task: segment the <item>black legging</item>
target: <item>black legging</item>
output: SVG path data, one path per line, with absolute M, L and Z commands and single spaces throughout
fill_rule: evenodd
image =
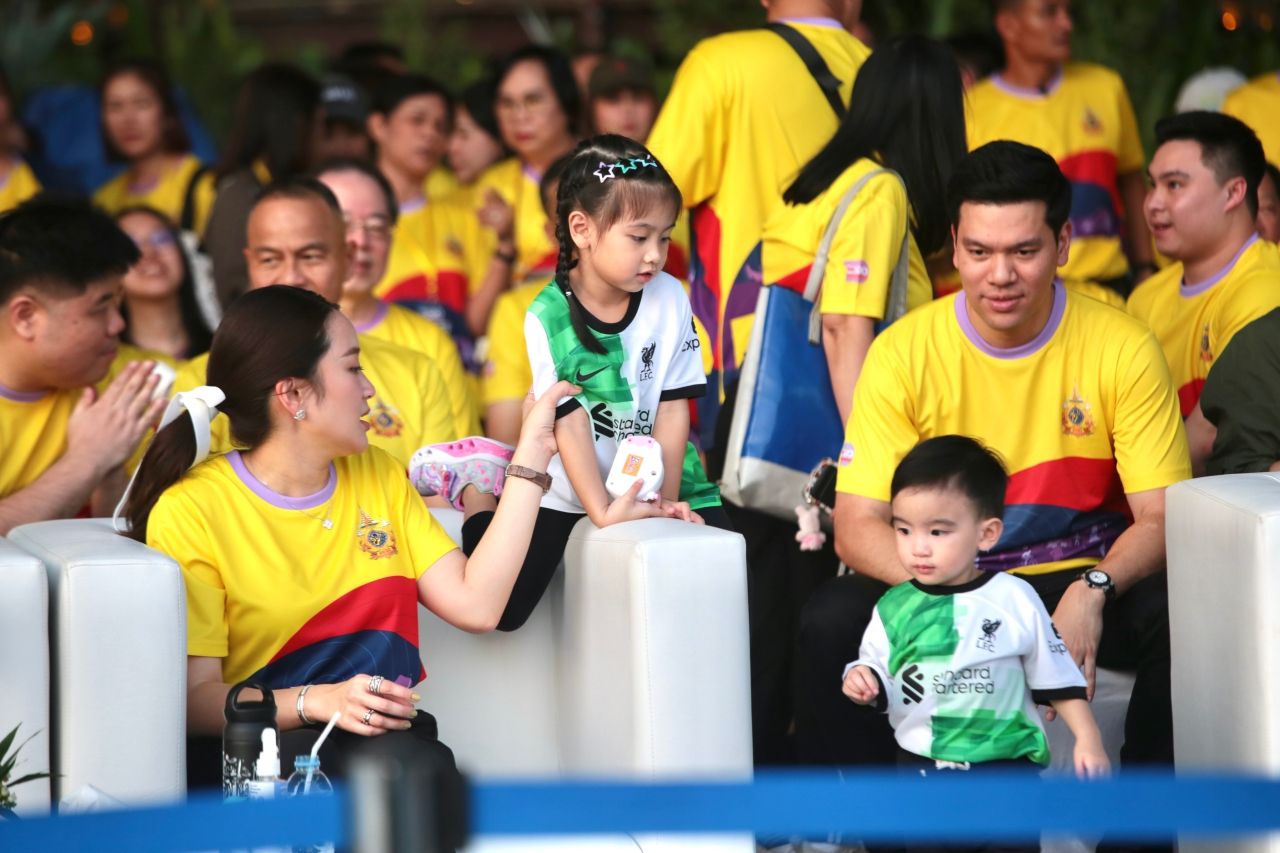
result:
M 566 512 L 545 508 L 539 509 L 526 557 L 503 614 L 497 626 L 500 631 L 515 631 L 525 623 L 544 594 L 562 559 L 568 539 L 574 526 L 586 514 Z M 479 512 L 465 521 L 462 530 L 462 550 L 468 556 L 472 554 L 492 521 L 493 511 Z M 696 511 L 709 526 L 732 531 L 732 525 L 722 507 L 707 507 Z

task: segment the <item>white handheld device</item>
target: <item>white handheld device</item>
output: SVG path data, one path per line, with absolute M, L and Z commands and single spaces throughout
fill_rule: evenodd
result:
M 643 484 L 636 500 L 651 501 L 657 499 L 664 479 L 664 470 L 660 445 L 651 437 L 634 435 L 626 438 L 620 444 L 605 484 L 607 492 L 616 499 L 626 494 L 636 480 L 641 480 Z

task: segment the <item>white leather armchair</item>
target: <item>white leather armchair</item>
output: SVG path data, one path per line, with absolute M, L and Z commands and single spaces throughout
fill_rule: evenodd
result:
M 99 519 L 40 522 L 11 530 L 10 541 L 41 560 L 47 569 L 51 628 L 47 646 L 52 664 L 51 717 L 55 800 L 77 792 L 87 783 L 124 804 L 138 804 L 176 799 L 185 794 L 185 597 L 180 572 L 173 560 L 113 532 L 108 521 Z
M 420 610 L 420 644 L 428 675 L 420 704 L 439 720 L 441 737 L 475 778 L 582 776 L 621 778 L 749 778 L 752 768 L 745 557 L 741 536 L 667 520 L 648 520 L 598 530 L 585 520 L 572 532 L 564 567 L 527 623 L 517 632 L 471 636 Z M 112 532 L 104 519 L 36 523 L 13 530 L 11 540 L 48 566 L 53 670 L 52 726 L 56 797 L 89 783 L 127 804 L 181 796 L 185 774 L 185 601 L 180 572 L 171 559 Z M 556 850 L 695 850 L 713 853 L 754 850 L 750 836 L 692 838 L 630 838 L 478 840 L 472 851 Z M 448 510 L 434 512 L 456 541 L 460 541 L 461 514 Z M 36 564 L 17 555 L 14 561 L 32 571 Z
M 1194 479 L 1172 486 L 1167 493 L 1166 526 L 1170 601 L 1173 711 L 1176 755 L 1179 769 L 1224 770 L 1274 775 L 1280 773 L 1280 598 L 1280 474 L 1241 474 Z M 1179 848 L 1186 853 L 1280 853 L 1280 833 L 1248 840 L 1183 841 Z
M 36 559 L 5 540 L 0 538 L 0 739 L 20 723 L 15 744 L 31 737 L 21 750 L 14 778 L 34 772 L 50 771 L 50 666 L 48 650 L 48 583 L 44 566 Z M 49 809 L 51 788 L 48 778 L 25 783 L 13 789 L 19 814 L 43 813 Z

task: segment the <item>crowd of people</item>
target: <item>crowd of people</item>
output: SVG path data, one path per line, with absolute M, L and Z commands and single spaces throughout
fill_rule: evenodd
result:
M 192 782 L 217 778 L 209 747 L 230 685 L 250 679 L 274 691 L 281 728 L 311 733 L 336 710 L 346 740 L 405 731 L 423 748 L 443 749 L 419 699 L 418 604 L 465 630 L 518 630 L 545 592 L 573 526 L 665 516 L 737 531 L 746 539 L 756 764 L 903 764 L 935 772 L 1048 762 L 1034 703 L 1054 705 L 1077 735 L 1076 768 L 1090 776 L 1107 769 L 1087 707 L 1099 665 L 1136 672 L 1121 756 L 1124 766 L 1173 763 L 1168 605 L 1164 568 L 1164 488 L 1194 475 L 1280 469 L 1280 74 L 1272 70 L 1223 97 L 1220 110 L 1170 114 L 1155 125 L 1155 149 L 1146 153 L 1123 81 L 1111 69 L 1072 60 L 1068 0 L 994 0 L 992 41 L 901 36 L 869 47 L 857 38 L 858 0 L 765 0 L 765 27 L 706 38 L 685 57 L 663 102 L 643 61 L 604 55 L 580 81 L 568 56 L 540 44 L 520 48 L 459 94 L 409 70 L 393 45 L 356 45 L 319 80 L 288 64 L 264 63 L 243 81 L 219 160 L 199 160 L 164 68 L 147 60 L 115 64 L 99 86 L 103 148 L 124 169 L 84 200 L 47 192 L 0 131 L 0 534 L 29 521 L 120 511 L 128 534 L 174 557 L 186 579 Z M 806 378 L 833 398 L 845 444 L 813 451 L 836 461 L 831 544 L 803 551 L 792 521 L 720 497 L 738 385 L 763 287 L 802 291 L 813 276 L 826 373 Z M 668 474 L 654 500 L 608 493 L 604 479 L 624 438 L 655 438 Z M 464 542 L 452 543 L 426 507 L 461 509 Z M 17 115 L 12 92 L 0 85 L 0 125 Z M 184 413 L 155 431 L 169 397 Z

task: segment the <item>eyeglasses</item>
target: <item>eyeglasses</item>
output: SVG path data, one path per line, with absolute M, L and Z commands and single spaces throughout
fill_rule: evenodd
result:
M 361 219 L 354 219 L 344 216 L 344 223 L 348 235 L 357 230 L 363 231 L 366 238 L 385 241 L 389 239 L 394 230 L 394 225 L 385 217 L 378 214 Z
M 174 245 L 176 240 L 173 235 L 167 229 L 162 229 L 140 238 L 132 238 L 140 252 L 148 248 L 158 249 Z

